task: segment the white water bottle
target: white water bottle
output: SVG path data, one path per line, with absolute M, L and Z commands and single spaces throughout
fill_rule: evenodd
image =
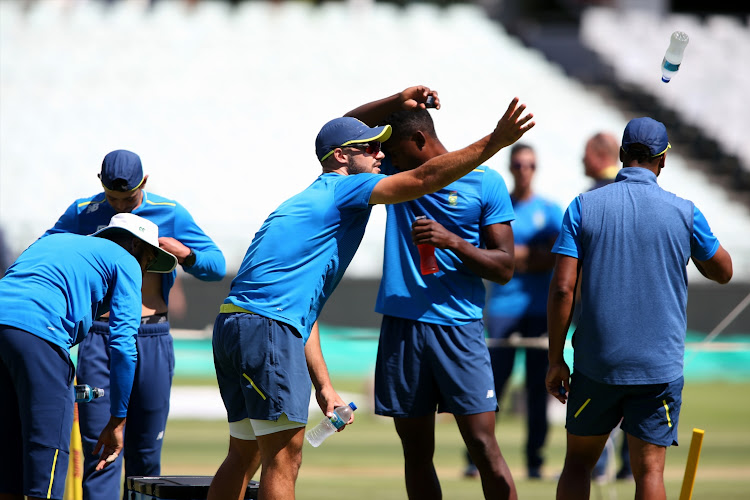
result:
M 676 31 L 671 34 L 670 44 L 666 52 L 662 62 L 662 82 L 668 83 L 671 79 L 678 71 L 683 57 L 684 51 L 689 41 L 689 36 L 685 33 L 680 31 Z
M 328 437 L 347 424 L 352 414 L 357 408 L 353 402 L 350 402 L 349 405 L 335 408 L 332 417 L 325 416 L 318 425 L 306 432 L 305 436 L 308 441 L 313 447 L 317 447 Z

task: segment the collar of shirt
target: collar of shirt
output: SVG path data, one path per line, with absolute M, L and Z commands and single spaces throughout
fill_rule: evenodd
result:
M 656 174 L 646 168 L 638 167 L 625 167 L 620 170 L 614 182 L 633 182 L 640 183 L 657 184 L 657 179 Z

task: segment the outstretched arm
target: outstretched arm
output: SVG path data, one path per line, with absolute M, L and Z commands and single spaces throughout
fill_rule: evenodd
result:
M 514 98 L 510 103 L 505 113 L 491 134 L 462 149 L 432 158 L 416 169 L 402 172 L 386 177 L 377 183 L 369 200 L 369 204 L 391 204 L 411 200 L 436 191 L 462 177 L 485 162 L 503 148 L 514 143 L 534 126 L 535 122 L 531 121 L 533 114 L 523 115 L 527 105 L 519 103 L 519 98 Z
M 427 99 L 430 95 L 435 99 L 435 108 L 440 109 L 440 103 L 436 92 L 425 86 L 415 86 L 408 88 L 401 92 L 388 97 L 365 104 L 348 112 L 344 116 L 357 118 L 372 127 L 380 124 L 389 115 L 397 111 L 408 109 L 425 109 Z

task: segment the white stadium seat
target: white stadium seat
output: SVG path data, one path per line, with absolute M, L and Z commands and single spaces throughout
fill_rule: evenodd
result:
M 225 2 L 204 1 L 189 9 L 184 2 L 160 0 L 150 9 L 145 1 L 118 1 L 111 5 L 90 1 L 34 2 L 27 12 L 22 1 L 0 1 L 0 224 L 17 253 L 45 231 L 74 199 L 98 192 L 97 173 L 104 155 L 113 149 L 127 148 L 141 155 L 151 191 L 181 201 L 225 252 L 230 272 L 236 270 L 257 228 L 278 203 L 309 185 L 321 169 L 314 155 L 314 138 L 323 123 L 367 101 L 422 83 L 439 90 L 443 108 L 433 113 L 439 135 L 449 149 L 459 148 L 491 131 L 512 97 L 518 95 L 536 115 L 537 127 L 523 139 L 539 151 L 536 189 L 564 206 L 592 183 L 584 177 L 581 159 L 586 139 L 602 129 L 620 134 L 628 118 L 535 51 L 524 47 L 474 5 L 458 5 L 446 8 L 415 4 L 405 8 L 370 2 L 326 3 L 319 7 L 303 2 L 265 3 L 254 0 L 231 9 Z M 660 98 L 671 103 L 675 93 L 702 97 L 673 103 L 685 118 L 721 131 L 729 123 L 734 130 L 722 134 L 734 151 L 747 155 L 748 120 L 734 117 L 725 55 L 707 64 L 723 87 L 697 91 L 693 83 L 710 84 L 697 57 L 703 52 L 699 40 L 714 29 L 743 33 L 742 28 L 717 19 L 691 26 L 685 66 Z M 616 16 L 602 8 L 586 12 L 582 35 L 606 59 L 628 65 L 617 74 L 636 83 L 649 76 L 657 93 L 661 89 L 659 65 L 674 26 L 667 24 L 656 30 L 643 15 Z M 750 280 L 750 217 L 746 208 L 735 204 L 694 170 L 675 147 L 661 182 L 667 188 L 694 200 L 706 214 L 722 242 L 734 255 L 736 276 Z M 384 210 L 376 207 L 363 243 L 348 275 L 373 278 L 381 273 Z M 488 162 L 510 182 L 505 150 Z M 722 98 L 719 109 L 709 98 Z

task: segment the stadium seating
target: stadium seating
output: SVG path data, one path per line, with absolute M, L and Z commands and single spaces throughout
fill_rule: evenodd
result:
M 683 121 L 696 127 L 715 140 L 730 154 L 739 157 L 741 165 L 750 173 L 750 143 L 746 140 L 750 132 L 750 124 L 746 117 L 750 109 L 745 94 L 750 85 L 750 70 L 744 62 L 750 59 L 750 28 L 737 17 L 714 15 L 704 19 L 686 14 L 674 14 L 661 17 L 646 11 L 623 11 L 607 8 L 590 8 L 582 15 L 581 32 L 583 41 L 614 69 L 619 80 L 636 86 L 655 97 L 663 105 L 673 110 Z M 660 65 L 672 32 L 677 30 L 686 32 L 690 38 L 680 70 L 668 85 L 660 81 Z
M 459 148 L 490 132 L 513 96 L 518 95 L 536 115 L 537 127 L 523 139 L 538 149 L 537 191 L 565 206 L 591 183 L 584 177 L 581 159 L 586 138 L 603 129 L 620 134 L 628 118 L 542 56 L 509 36 L 476 5 L 456 5 L 446 8 L 415 4 L 402 8 L 390 4 L 368 3 L 247 2 L 234 9 L 224 2 L 203 1 L 191 8 L 184 2 L 161 0 L 150 9 L 144 1 L 99 2 L 82 0 L 51 2 L 0 1 L 0 222 L 18 253 L 52 224 L 73 199 L 93 194 L 100 188 L 96 176 L 104 154 L 120 147 L 137 152 L 143 159 L 149 190 L 182 202 L 225 252 L 230 272 L 236 270 L 255 231 L 278 203 L 307 186 L 320 171 L 312 147 L 321 124 L 363 103 L 420 83 L 439 90 L 443 108 L 433 114 L 440 137 L 449 149 Z M 713 72 L 719 81 L 729 82 L 726 55 L 737 53 L 724 47 L 707 75 L 697 61 L 706 44 L 700 39 L 712 29 L 723 33 L 710 43 L 720 44 L 743 27 L 719 18 L 687 28 L 692 38 L 685 64 L 668 89 L 659 83 L 659 66 L 672 25 L 648 32 L 647 22 L 633 13 L 617 31 L 619 37 L 593 43 L 627 66 L 618 69 L 624 79 L 652 72 L 658 98 L 670 103 L 676 94 L 694 95 L 688 86 Z M 732 202 L 721 188 L 710 183 L 676 149 L 670 154 L 669 169 L 660 180 L 665 188 L 696 201 L 735 260 L 736 276 L 750 280 L 750 217 L 746 207 Z M 722 139 L 738 152 L 747 152 L 747 121 L 732 113 L 742 105 L 726 88 L 701 92 L 701 98 L 675 104 L 678 112 L 722 133 Z M 348 277 L 372 277 L 381 274 L 384 211 L 377 207 Z M 588 15 L 586 34 L 593 40 L 612 29 L 616 20 L 597 9 Z M 487 163 L 510 180 L 505 151 Z M 746 56 L 731 66 L 747 77 Z M 651 60 L 631 53 L 653 52 Z

